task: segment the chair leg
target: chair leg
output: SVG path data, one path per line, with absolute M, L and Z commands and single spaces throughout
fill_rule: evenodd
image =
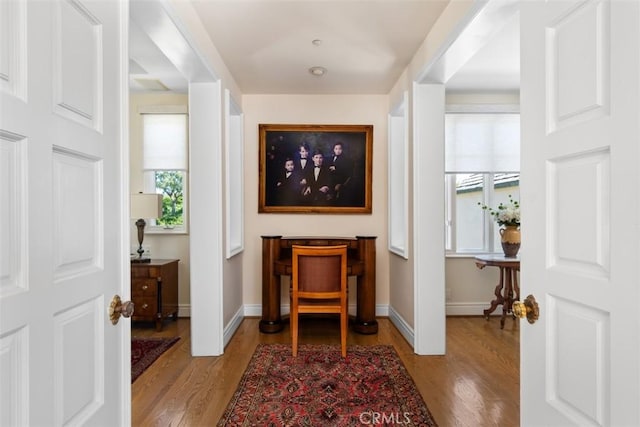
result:
M 297 357 L 298 343 L 298 314 L 295 310 L 290 313 L 290 322 L 292 342 L 292 353 L 293 357 Z
M 340 314 L 341 320 L 341 349 L 342 357 L 346 359 L 347 350 L 347 346 L 348 324 L 348 314 L 345 310 Z

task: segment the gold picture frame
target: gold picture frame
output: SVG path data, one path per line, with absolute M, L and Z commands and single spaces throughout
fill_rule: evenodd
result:
M 259 124 L 259 213 L 315 213 L 370 214 L 372 210 L 372 159 L 373 125 L 331 125 Z

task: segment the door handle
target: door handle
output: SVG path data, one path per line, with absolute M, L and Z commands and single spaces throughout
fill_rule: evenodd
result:
M 112 299 L 109 308 L 109 316 L 111 321 L 113 325 L 117 324 L 121 316 L 128 318 L 132 316 L 134 312 L 134 303 L 131 301 L 122 302 L 122 301 L 119 295 L 115 295 Z
M 523 302 L 517 301 L 512 302 L 512 311 L 515 317 L 521 318 L 521 319 L 526 317 L 528 322 L 532 325 L 539 317 L 539 307 L 533 295 L 528 295 Z

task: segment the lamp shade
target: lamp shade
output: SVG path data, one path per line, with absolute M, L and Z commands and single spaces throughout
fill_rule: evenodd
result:
M 158 218 L 162 216 L 162 195 L 153 193 L 140 193 L 131 195 L 131 218 Z

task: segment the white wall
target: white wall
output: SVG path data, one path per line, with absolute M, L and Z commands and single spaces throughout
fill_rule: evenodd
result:
M 261 235 L 282 235 L 286 236 L 317 235 L 347 236 L 364 235 L 378 235 L 376 243 L 376 302 L 386 307 L 389 300 L 389 258 L 387 252 L 387 116 L 388 97 L 380 95 L 243 95 L 242 107 L 245 117 L 245 251 L 243 255 L 245 313 L 252 315 L 261 315 Z M 258 178 L 259 152 L 258 127 L 261 123 L 270 124 L 373 124 L 373 151 L 372 214 L 258 214 Z M 283 290 L 283 303 L 288 304 L 288 288 Z M 356 296 L 353 290 L 351 296 Z

